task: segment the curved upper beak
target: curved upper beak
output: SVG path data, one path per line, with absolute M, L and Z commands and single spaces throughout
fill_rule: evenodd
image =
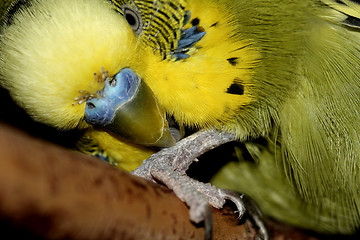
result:
M 85 111 L 85 120 L 92 125 L 102 128 L 114 134 L 127 139 L 134 143 L 147 146 L 168 147 L 173 146 L 176 142 L 170 131 L 164 110 L 159 105 L 152 91 L 140 78 L 137 74 L 129 68 L 124 68 L 111 79 L 107 79 L 104 89 L 99 93 L 99 97 L 87 100 Z

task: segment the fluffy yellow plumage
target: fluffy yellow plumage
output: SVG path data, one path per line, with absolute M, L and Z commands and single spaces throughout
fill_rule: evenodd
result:
M 112 136 L 108 133 L 103 131 L 95 130 L 91 130 L 84 133 L 84 134 L 77 143 L 77 148 L 81 151 L 88 154 L 98 157 L 114 166 L 127 171 L 131 171 L 138 167 L 142 162 L 145 159 L 149 158 L 156 150 L 149 148 L 131 143 L 122 139 L 122 141 Z
M 85 104 L 79 104 L 87 94 L 95 94 L 104 87 L 104 83 L 93 74 L 103 75 L 101 69 L 106 69 L 109 75 L 113 75 L 125 66 L 141 64 L 136 47 L 137 41 L 132 30 L 124 18 L 119 17 L 110 4 L 103 1 L 40 1 L 35 5 L 22 9 L 9 27 L 3 28 L 0 50 L 2 60 L 0 66 L 2 78 L 7 80 L 1 84 L 8 89 L 16 102 L 25 109 L 36 120 L 61 129 L 88 128 L 89 126 L 84 120 Z M 81 151 L 98 156 L 101 149 L 106 149 L 106 153 L 100 155 L 117 166 L 129 171 L 140 165 L 142 160 L 149 157 L 153 150 L 123 141 L 116 140 L 104 132 L 91 130 L 85 133 L 78 145 Z M 92 143 L 85 146 L 85 142 L 90 138 Z M 98 148 L 93 150 L 93 144 Z
M 99 73 L 102 67 L 112 75 L 119 71 L 122 67 L 137 63 L 136 40 L 131 29 L 123 18 L 119 18 L 109 5 L 101 1 L 39 1 L 36 5 L 23 9 L 11 25 L 4 30 L 0 49 L 2 58 L 1 69 L 3 78 L 8 80 L 2 83 L 9 89 L 14 99 L 23 107 L 37 120 L 59 128 L 64 129 L 87 126 L 83 120 L 85 104 L 76 104 L 75 98 L 82 96 L 81 90 L 85 93 L 94 93 L 103 88 L 103 84 L 96 81 L 93 73 Z
M 190 0 L 188 8 L 191 9 L 191 13 L 194 18 L 202 19 L 201 24 L 206 30 L 206 36 L 195 46 L 200 49 L 189 58 L 184 61 L 171 62 L 167 61 L 156 61 L 156 59 L 150 61 L 146 68 L 146 72 L 143 78 L 151 88 L 159 101 L 175 119 L 181 123 L 190 126 L 202 127 L 218 125 L 219 126 L 224 124 L 224 122 L 228 122 L 238 114 L 242 106 L 249 104 L 255 98 L 250 90 L 253 84 L 251 78 L 252 72 L 252 68 L 256 66 L 260 54 L 252 45 L 252 41 L 247 39 L 239 41 L 236 38 L 232 41 L 224 41 L 236 32 L 236 25 L 229 25 L 224 22 L 218 23 L 223 25 L 220 31 L 215 27 L 209 27 L 219 22 L 219 19 L 226 19 L 229 14 L 227 6 L 217 2 L 201 1 L 191 2 Z M 227 94 L 228 89 L 234 83 L 242 84 L 244 95 Z M 242 59 L 236 67 L 228 63 L 225 59 L 235 59 L 233 60 Z M 188 28 L 192 26 L 190 22 L 183 28 Z M 214 84 L 214 79 L 218 79 L 217 84 Z M 171 84 L 167 83 L 171 80 Z

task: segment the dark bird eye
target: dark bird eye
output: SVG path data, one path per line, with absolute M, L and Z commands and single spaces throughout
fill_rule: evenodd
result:
M 141 17 L 140 13 L 128 7 L 124 7 L 123 9 L 124 15 L 125 18 L 135 33 L 139 34 L 140 33 L 142 24 Z

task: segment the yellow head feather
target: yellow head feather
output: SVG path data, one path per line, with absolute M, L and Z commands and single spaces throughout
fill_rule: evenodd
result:
M 98 73 L 102 67 L 112 75 L 116 73 L 122 68 L 136 61 L 135 47 L 136 41 L 134 34 L 123 17 L 112 9 L 111 5 L 101 0 L 80 0 L 76 1 L 68 0 L 57 1 L 51 0 L 34 1 L 31 6 L 16 13 L 10 26 L 5 27 L 2 33 L 0 44 L 0 71 L 4 80 L 0 83 L 7 88 L 14 99 L 31 115 L 37 120 L 53 126 L 66 129 L 70 128 L 86 126 L 83 117 L 85 108 L 84 104 L 75 104 L 74 99 L 85 93 L 94 93 L 102 89 L 104 83 L 97 81 L 94 77 L 94 73 Z

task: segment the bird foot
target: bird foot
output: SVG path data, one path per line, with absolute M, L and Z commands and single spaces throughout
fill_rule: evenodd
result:
M 190 220 L 196 223 L 204 222 L 206 239 L 211 239 L 212 223 L 212 217 L 209 205 L 217 209 L 222 208 L 226 201 L 230 199 L 236 206 L 240 219 L 247 209 L 242 199 L 244 195 L 239 195 L 228 190 L 219 189 L 208 183 L 202 183 L 187 176 L 186 171 L 192 162 L 196 161 L 196 157 L 210 150 L 227 142 L 235 140 L 235 137 L 231 134 L 213 130 L 202 130 L 183 139 L 177 142 L 175 146 L 164 149 L 154 154 L 148 159 L 143 162 L 141 166 L 134 170 L 133 174 L 140 176 L 152 181 L 164 183 L 168 188 L 173 190 L 177 197 L 189 206 L 189 210 Z M 266 225 L 256 222 L 257 218 L 255 222 L 261 230 L 265 234 L 263 239 L 267 239 L 266 231 L 262 227 Z

